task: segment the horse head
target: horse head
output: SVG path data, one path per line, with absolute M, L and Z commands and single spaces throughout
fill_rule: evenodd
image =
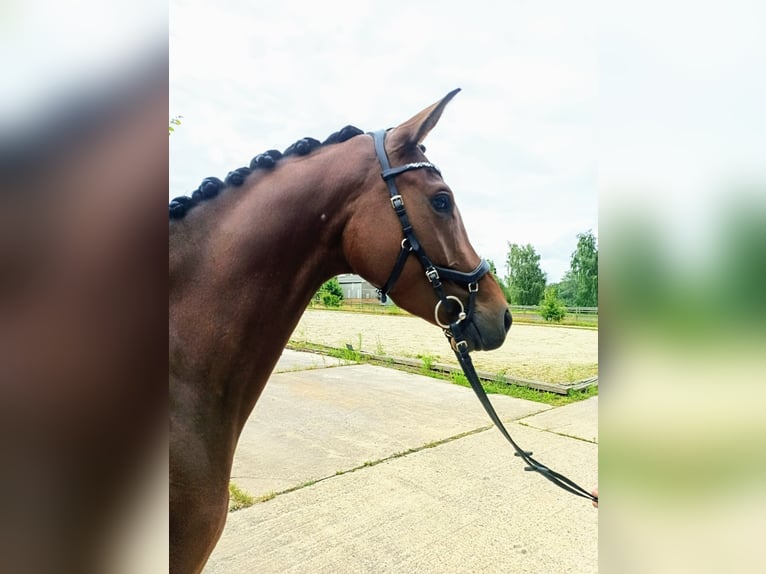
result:
M 446 329 L 460 330 L 469 350 L 490 350 L 501 346 L 512 321 L 503 292 L 471 245 L 452 191 L 443 179 L 438 169 L 426 159 L 422 142 L 439 120 L 446 105 L 459 90 L 454 90 L 442 99 L 391 130 L 375 134 L 369 155 L 372 177 L 368 180 L 373 189 L 359 195 L 352 215 L 344 230 L 343 245 L 346 258 L 353 269 L 382 290 L 383 298 L 388 292 L 399 306 L 414 314 Z

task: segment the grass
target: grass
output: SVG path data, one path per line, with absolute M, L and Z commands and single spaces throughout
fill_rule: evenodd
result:
M 496 380 L 497 381 L 482 381 L 482 386 L 487 394 L 499 394 L 546 404 L 553 406 L 560 406 L 583 400 L 598 395 L 598 387 L 594 385 L 581 390 L 570 390 L 567 395 L 549 392 Z M 436 373 L 434 378 L 441 378 L 449 380 L 454 384 L 470 388 L 470 384 L 463 373 L 456 372 L 449 375 L 440 376 Z
M 571 390 L 565 395 L 536 389 L 507 382 L 504 373 L 499 373 L 494 381 L 482 381 L 482 386 L 487 394 L 499 394 L 546 404 L 553 406 L 560 406 L 587 399 L 598 395 L 598 385 L 593 385 L 581 390 Z M 453 372 L 449 374 L 430 370 L 426 371 L 423 366 L 418 370 L 399 365 L 393 365 L 395 368 L 424 375 L 441 380 L 446 380 L 458 385 L 470 388 L 470 383 L 462 372 Z
M 411 314 L 393 304 L 389 304 L 383 305 L 376 302 L 366 303 L 357 303 L 349 304 L 343 301 L 340 307 L 327 307 L 320 303 L 312 302 L 309 306 L 310 309 L 314 309 L 332 311 L 348 312 L 383 315 L 409 315 Z
M 529 378 L 537 380 L 561 383 L 573 383 L 593 376 L 598 374 L 598 364 L 582 364 L 580 365 L 568 365 L 562 370 L 562 366 L 546 365 L 536 365 L 534 376 Z
M 231 512 L 249 507 L 258 502 L 261 502 L 263 497 L 255 498 L 238 487 L 234 482 L 229 482 L 229 512 Z
M 420 370 L 424 374 L 428 374 L 431 372 L 434 361 L 434 357 L 430 355 L 426 355 L 418 354 L 416 358 L 420 358 L 424 362 Z
M 350 345 L 345 349 L 338 349 L 305 342 L 291 341 L 289 345 L 291 349 L 323 353 L 346 360 L 374 364 L 422 375 L 441 380 L 445 380 L 466 387 L 470 387 L 465 375 L 459 372 L 448 374 L 432 370 L 433 357 L 426 355 L 417 355 L 424 363 L 419 367 L 411 367 L 383 360 L 379 360 L 350 349 Z M 507 382 L 505 378 L 505 373 L 498 373 L 494 381 L 482 381 L 482 386 L 488 394 L 500 394 L 555 406 L 559 406 L 576 402 L 598 395 L 598 386 L 594 385 L 582 390 L 571 390 L 565 395 L 557 393 L 549 392 Z M 575 377 L 572 381 L 581 380 Z M 576 375 L 576 369 L 571 372 Z
M 376 336 L 376 351 L 375 351 L 377 355 L 385 355 L 385 353 L 379 336 Z
M 264 502 L 272 499 L 276 497 L 278 493 L 272 491 L 262 495 L 254 498 L 254 504 Z
M 598 320 L 597 316 L 580 315 L 576 317 L 568 314 L 564 317 L 562 321 L 558 323 L 547 321 L 537 313 L 533 312 L 527 312 L 513 311 L 512 314 L 514 324 L 528 324 L 555 327 L 574 327 L 592 329 L 598 329 Z
M 360 352 L 354 349 L 352 345 L 347 343 L 344 348 L 334 348 L 317 345 L 303 341 L 290 341 L 289 347 L 295 350 L 302 350 L 321 353 L 347 362 L 362 362 L 362 356 Z

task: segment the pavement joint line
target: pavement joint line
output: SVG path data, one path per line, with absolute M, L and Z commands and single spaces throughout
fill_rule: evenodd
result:
M 247 506 L 228 511 L 233 512 L 241 509 L 271 500 L 281 495 L 288 494 L 330 479 L 348 474 L 392 460 L 414 454 L 427 449 L 433 448 L 492 429 L 495 425 L 489 424 L 442 439 L 430 442 L 420 446 L 407 449 L 373 461 L 367 461 L 349 469 L 337 471 L 333 474 L 315 479 L 311 479 L 280 491 L 272 491 L 259 496 L 249 495 L 254 497 L 254 502 Z M 524 418 L 547 411 L 551 409 L 542 409 L 533 413 L 525 415 L 519 419 L 508 418 L 503 422 L 510 423 L 519 423 L 526 427 L 538 430 L 544 430 L 520 422 Z M 230 476 L 230 481 L 257 478 L 249 475 Z M 552 433 L 594 444 L 594 442 L 561 433 Z
M 270 492 L 260 496 L 256 496 L 253 505 L 269 501 L 281 495 L 288 494 L 330 479 L 348 474 L 386 462 L 400 458 L 448 443 L 492 429 L 495 425 L 489 424 L 442 439 L 430 442 L 420 446 L 407 449 L 373 461 L 367 461 L 349 469 L 337 471 L 333 474 L 315 479 L 311 479 L 280 491 Z M 592 444 L 598 443 L 585 439 L 531 426 L 519 421 L 522 419 L 508 419 L 504 422 L 514 422 L 535 430 L 540 430 L 565 437 L 571 438 Z M 255 477 L 244 475 L 230 476 L 230 480 L 246 479 Z M 547 408 L 527 416 L 521 418 L 543 412 L 547 412 Z
M 541 409 L 537 411 L 523 415 L 518 418 L 508 418 L 503 420 L 506 422 L 511 422 L 523 424 L 525 423 L 520 422 L 527 418 L 538 415 L 538 414 L 550 412 L 557 408 L 567 405 L 562 405 L 558 406 L 548 405 L 550 407 L 546 409 Z M 528 400 L 526 399 L 516 399 L 519 400 Z M 514 396 L 509 398 L 515 398 Z M 528 424 L 524 426 L 529 426 Z
M 283 370 L 275 371 L 271 375 L 276 375 L 288 373 L 293 373 L 307 371 L 319 370 L 343 367 L 347 366 L 351 366 L 359 364 L 358 362 L 351 361 L 337 364 L 321 365 L 301 367 L 294 367 Z
M 598 442 L 595 440 L 591 440 L 584 438 L 572 435 L 567 434 L 562 432 L 558 432 L 551 429 L 547 429 L 534 426 L 527 423 L 523 422 L 523 418 L 518 421 L 515 421 L 519 424 L 528 428 L 541 431 L 546 432 L 567 438 L 569 438 L 588 443 L 598 445 Z
M 275 492 L 271 492 L 264 495 L 255 497 L 255 501 L 251 506 L 271 500 L 282 495 L 291 493 L 327 480 L 348 474 L 386 462 L 420 452 L 427 449 L 433 448 L 470 436 L 481 433 L 493 428 L 495 424 L 490 424 L 445 438 L 430 442 L 418 447 L 407 449 L 373 461 L 367 461 L 350 469 L 337 471 L 334 474 L 306 481 L 297 485 Z M 242 475 L 237 476 L 231 476 L 229 480 L 235 480 L 245 478 L 254 478 Z M 228 512 L 235 512 L 231 510 Z

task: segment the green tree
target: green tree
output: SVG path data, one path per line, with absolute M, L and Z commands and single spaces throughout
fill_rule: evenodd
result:
M 546 285 L 546 275 L 540 268 L 540 257 L 530 243 L 524 246 L 509 243 L 509 249 L 506 262 L 508 275 L 506 281 L 508 292 L 508 299 L 511 304 L 522 305 L 539 305 Z
M 493 275 L 501 289 L 506 299 L 506 301 L 510 302 L 510 297 L 507 285 L 505 280 L 501 279 L 497 271 L 495 263 L 492 259 L 487 259 L 490 269 L 490 273 Z
M 546 321 L 559 322 L 565 317 L 567 310 L 563 302 L 557 295 L 556 287 L 550 286 L 545 289 L 543 300 L 542 300 L 539 313 Z
M 578 241 L 576 249 L 572 254 L 569 274 L 574 286 L 574 302 L 575 306 L 592 307 L 598 306 L 598 249 L 596 239 L 591 230 L 577 235 Z
M 571 271 L 567 271 L 559 283 L 549 285 L 556 288 L 558 298 L 562 300 L 565 305 L 572 306 L 576 306 L 576 283 L 572 275 Z
M 488 264 L 490 269 L 490 273 L 497 278 L 498 276 L 496 266 L 493 260 L 491 259 L 487 259 Z
M 315 299 L 328 307 L 340 307 L 343 299 L 343 292 L 337 277 L 333 277 L 322 285 L 315 295 Z

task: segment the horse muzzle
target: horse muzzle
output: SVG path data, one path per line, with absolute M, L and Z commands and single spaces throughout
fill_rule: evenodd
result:
M 499 348 L 505 342 L 506 336 L 512 324 L 512 316 L 507 307 L 500 312 L 489 313 L 480 309 L 474 309 L 472 313 L 467 313 L 462 302 L 459 298 L 450 295 L 436 303 L 435 312 L 436 323 L 448 333 L 455 335 L 460 334 L 458 339 L 465 341 L 468 346 L 468 350 L 487 351 Z
M 470 319 L 464 330 L 469 347 L 469 350 L 488 351 L 501 347 L 504 343 L 508 332 L 512 323 L 512 317 L 507 307 L 504 312 L 499 316 L 488 317 L 478 312 L 475 313 Z

